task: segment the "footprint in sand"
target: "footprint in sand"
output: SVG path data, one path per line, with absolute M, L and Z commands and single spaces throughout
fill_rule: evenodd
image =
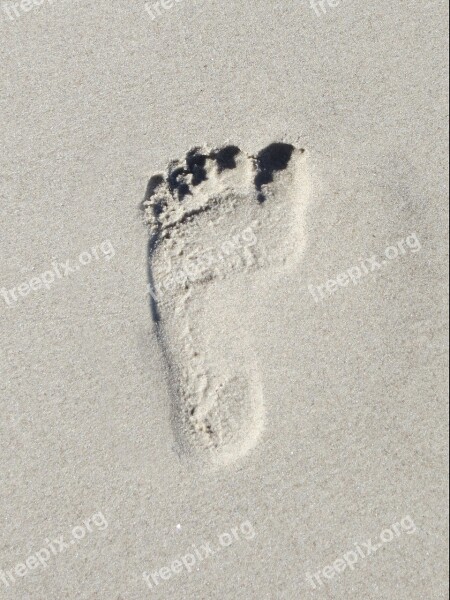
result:
M 175 438 L 181 452 L 217 464 L 228 464 L 242 456 L 255 446 L 264 428 L 265 412 L 262 389 L 262 374 L 244 326 L 252 321 L 251 313 L 241 318 L 247 304 L 245 296 L 266 293 L 268 277 L 272 281 L 287 268 L 291 268 L 300 258 L 305 245 L 303 220 L 310 193 L 307 153 L 288 144 L 274 143 L 254 156 L 245 153 L 235 146 L 226 146 L 218 149 L 196 148 L 189 151 L 184 159 L 170 163 L 167 173 L 151 177 L 143 206 L 146 222 L 150 229 L 149 258 L 149 274 L 152 311 L 158 337 L 166 362 L 172 398 L 172 421 Z

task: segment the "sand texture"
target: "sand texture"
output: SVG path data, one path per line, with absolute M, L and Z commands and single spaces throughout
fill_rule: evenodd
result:
M 448 7 L 445 2 L 328 0 L 240 1 L 191 0 L 123 1 L 6 0 L 1 4 L 0 297 L 1 346 L 0 365 L 0 600 L 447 600 L 448 592 Z

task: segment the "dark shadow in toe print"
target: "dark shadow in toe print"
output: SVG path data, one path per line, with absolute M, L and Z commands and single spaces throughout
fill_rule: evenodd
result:
M 164 178 L 162 174 L 157 174 L 159 175 L 152 176 L 149 181 L 147 186 L 146 195 L 146 199 L 150 199 L 153 195 L 158 187 L 164 183 Z
M 236 146 L 231 146 L 231 145 L 220 149 L 212 154 L 212 158 L 216 160 L 218 168 L 219 174 L 225 170 L 235 169 L 237 166 L 235 158 L 240 153 L 240 149 Z
M 147 185 L 146 193 L 144 198 L 140 205 L 140 209 L 143 213 L 145 210 L 145 202 L 150 200 L 155 193 L 159 186 L 161 186 L 164 182 L 164 177 L 161 175 L 156 175 L 151 177 Z M 155 216 L 159 216 L 164 210 L 164 204 L 160 203 L 153 207 L 153 211 Z
M 188 184 L 185 180 L 185 176 L 189 173 L 184 167 L 175 165 L 169 172 L 168 178 L 168 182 L 169 188 L 172 194 L 177 196 L 180 201 L 183 201 L 186 195 L 192 195 Z
M 281 143 L 273 143 L 261 151 L 257 156 L 257 167 L 258 171 L 255 180 L 255 185 L 258 191 L 258 201 L 262 203 L 267 199 L 262 190 L 262 186 L 273 182 L 275 172 L 286 169 L 291 159 L 294 149 L 293 145 Z
M 155 175 L 150 179 L 147 187 L 146 194 L 144 201 L 149 200 L 155 193 L 159 186 L 164 183 L 164 177 L 161 175 Z M 156 218 L 165 210 L 166 206 L 164 202 L 160 200 L 160 202 L 154 204 L 153 208 L 153 212 Z
M 200 154 L 198 148 L 195 148 L 188 153 L 186 157 L 186 163 L 188 171 L 192 174 L 192 186 L 197 186 L 198 185 L 207 179 L 207 172 L 205 167 L 207 158 L 207 156 Z

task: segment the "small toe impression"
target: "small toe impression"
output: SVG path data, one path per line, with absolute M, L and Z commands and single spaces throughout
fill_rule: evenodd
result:
M 164 184 L 165 180 L 163 174 L 158 174 L 151 177 L 147 185 L 145 196 L 140 205 L 141 211 L 145 212 L 149 203 L 160 187 Z
M 195 186 L 199 185 L 209 177 L 207 177 L 206 162 L 208 157 L 200 152 L 200 148 L 193 148 L 186 156 L 186 163 L 188 172 L 192 174 L 192 185 Z
M 293 145 L 281 143 L 274 143 L 259 152 L 256 158 L 257 162 L 257 173 L 255 179 L 255 185 L 258 191 L 258 201 L 262 203 L 266 198 L 262 190 L 262 186 L 273 182 L 274 178 L 274 173 L 286 169 L 291 159 L 294 149 Z
M 140 205 L 140 208 L 142 212 L 146 217 L 148 223 L 157 221 L 162 213 L 167 209 L 167 197 L 164 193 L 165 187 L 165 179 L 162 174 L 158 174 L 151 177 L 148 183 L 145 196 Z
M 225 170 L 229 170 L 237 168 L 236 157 L 240 152 L 240 149 L 236 146 L 231 145 L 222 148 L 213 153 L 212 158 L 214 158 L 216 161 L 219 173 L 223 172 Z
M 179 201 L 183 201 L 185 197 L 192 194 L 191 188 L 199 185 L 208 178 L 206 166 L 208 156 L 202 154 L 200 148 L 194 148 L 187 153 L 184 162 L 176 161 L 171 164 L 169 168 L 168 181 L 169 188 L 173 195 L 177 196 Z
M 177 195 L 179 200 L 182 201 L 186 195 L 190 195 L 191 193 L 189 186 L 186 179 L 188 172 L 185 167 L 181 166 L 179 162 L 176 162 L 171 164 L 169 168 L 168 181 L 169 189 L 173 195 Z
M 156 191 L 160 186 L 164 184 L 164 177 L 161 173 L 156 175 L 152 176 L 149 181 L 147 187 L 145 199 L 148 200 L 154 195 Z

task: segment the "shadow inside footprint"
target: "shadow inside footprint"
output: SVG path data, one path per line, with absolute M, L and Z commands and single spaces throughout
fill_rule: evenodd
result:
M 216 161 L 219 173 L 224 172 L 222 171 L 227 170 L 236 169 L 237 165 L 235 158 L 240 153 L 240 149 L 236 146 L 226 146 L 215 152 L 212 156 Z
M 145 196 L 140 206 L 141 211 L 145 211 L 145 203 L 149 201 L 155 193 L 158 188 L 164 183 L 164 177 L 159 174 L 151 177 L 148 183 Z M 155 216 L 159 216 L 163 212 L 166 207 L 163 202 L 160 202 L 153 205 L 153 212 Z
M 199 153 L 199 149 L 195 148 L 189 152 L 186 156 L 186 163 L 188 170 L 188 172 L 192 174 L 192 185 L 197 186 L 207 179 L 207 172 L 205 167 L 206 165 L 207 156 Z
M 173 195 L 174 194 L 177 193 L 178 199 L 182 201 L 186 195 L 192 195 L 188 184 L 185 180 L 185 176 L 189 173 L 184 167 L 174 166 L 169 170 L 168 181 L 169 188 Z
M 258 202 L 263 203 L 266 199 L 265 195 L 262 190 L 262 186 L 273 182 L 274 178 L 274 172 L 286 169 L 291 159 L 294 149 L 293 145 L 282 143 L 273 143 L 261 151 L 257 156 L 257 174 L 255 178 L 255 185 L 258 192 Z

